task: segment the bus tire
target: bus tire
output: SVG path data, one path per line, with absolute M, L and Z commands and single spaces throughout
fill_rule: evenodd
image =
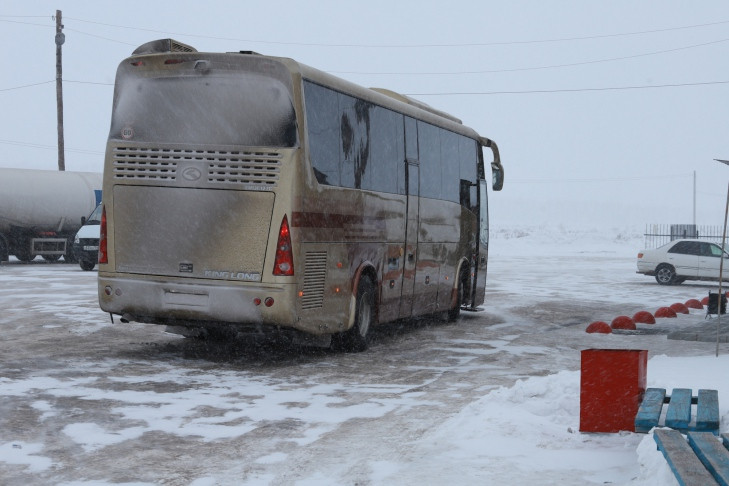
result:
M 342 350 L 348 352 L 360 352 L 364 351 L 369 347 L 371 335 L 370 329 L 372 324 L 375 313 L 374 285 L 368 277 L 363 277 L 360 281 L 358 287 L 356 300 L 355 321 L 351 329 L 345 332 L 340 336 L 341 346 Z
M 453 322 L 457 320 L 460 315 L 461 307 L 463 305 L 465 294 L 467 281 L 465 277 L 462 273 L 458 283 L 456 303 L 455 307 L 448 311 L 448 321 Z

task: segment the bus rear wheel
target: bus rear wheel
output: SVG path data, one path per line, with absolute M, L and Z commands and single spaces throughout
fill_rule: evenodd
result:
M 360 352 L 364 351 L 369 347 L 371 335 L 370 330 L 375 312 L 374 285 L 369 278 L 365 277 L 359 281 L 356 302 L 355 321 L 352 328 L 338 336 L 337 344 L 343 351 L 350 352 Z

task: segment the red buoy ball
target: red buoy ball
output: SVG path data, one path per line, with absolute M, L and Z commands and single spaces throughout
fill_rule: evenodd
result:
M 637 323 L 646 324 L 655 324 L 656 322 L 655 318 L 650 312 L 646 311 L 639 311 L 633 316 L 633 320 Z
M 689 314 L 689 312 L 688 307 L 681 303 L 675 303 L 670 305 L 670 308 L 674 310 L 677 314 Z
M 703 305 L 702 304 L 699 300 L 695 299 L 690 299 L 684 303 L 685 306 L 690 309 L 703 309 Z M 708 302 L 708 297 L 707 299 L 707 304 Z
M 630 330 L 636 330 L 636 326 L 635 322 L 631 317 L 627 316 L 619 316 L 612 320 L 611 325 L 611 329 Z
M 656 318 L 676 318 L 677 316 L 676 312 L 671 308 L 669 307 L 661 307 L 654 314 Z
M 588 325 L 586 332 L 589 333 L 599 333 L 608 334 L 612 333 L 611 327 L 606 322 L 602 321 L 595 321 Z

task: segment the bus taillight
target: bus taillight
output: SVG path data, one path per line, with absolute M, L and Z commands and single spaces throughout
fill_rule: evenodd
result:
M 105 207 L 102 207 L 102 211 L 100 229 L 99 249 L 98 254 L 98 263 L 103 264 L 108 263 L 107 242 L 107 220 L 106 216 Z
M 294 276 L 293 254 L 289 227 L 286 215 L 284 215 L 281 224 L 278 239 L 274 264 L 273 275 L 282 276 Z

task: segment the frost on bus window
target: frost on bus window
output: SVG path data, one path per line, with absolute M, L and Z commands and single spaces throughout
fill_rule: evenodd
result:
M 421 196 L 430 198 L 441 199 L 441 156 L 440 141 L 441 129 L 427 123 L 418 122 L 419 157 L 420 161 L 420 192 Z
M 454 202 L 460 202 L 460 189 L 459 178 L 455 175 L 459 174 L 460 169 L 459 150 L 459 142 L 460 136 L 452 132 L 441 130 L 441 195 L 442 199 Z
M 312 83 L 306 82 L 304 86 L 306 109 L 306 117 L 310 160 L 319 184 L 340 186 L 339 165 L 339 150 L 340 130 L 338 116 L 339 111 L 338 102 L 338 93 Z
M 117 80 L 110 138 L 167 143 L 206 144 L 223 144 L 253 146 L 290 147 L 297 145 L 297 131 L 295 113 L 291 94 L 288 88 L 280 81 L 261 74 L 236 72 L 201 76 L 190 75 L 169 77 L 164 76 L 143 78 L 127 76 Z
M 390 110 L 375 106 L 371 112 L 371 128 L 370 132 L 371 146 L 371 152 L 369 168 L 362 181 L 362 188 L 391 193 L 400 193 L 400 187 L 404 187 L 404 157 L 403 116 Z
M 318 181 L 322 184 L 392 193 L 404 193 L 404 143 L 402 115 L 366 101 L 331 90 L 307 81 L 304 85 L 309 154 L 312 167 Z
M 341 186 L 362 189 L 362 180 L 367 173 L 370 160 L 370 150 L 371 146 L 370 133 L 370 110 L 374 107 L 370 103 L 340 94 L 340 117 L 341 149 L 340 155 L 341 169 L 340 182 Z

